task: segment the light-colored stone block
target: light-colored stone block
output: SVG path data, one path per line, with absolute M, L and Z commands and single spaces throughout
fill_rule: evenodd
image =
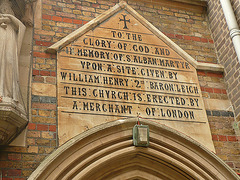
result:
M 56 85 L 51 84 L 37 83 L 32 83 L 32 93 L 33 95 L 46 96 L 56 97 Z
M 206 109 L 209 110 L 218 110 L 229 111 L 233 111 L 231 103 L 229 100 L 212 99 L 204 99 L 204 104 Z

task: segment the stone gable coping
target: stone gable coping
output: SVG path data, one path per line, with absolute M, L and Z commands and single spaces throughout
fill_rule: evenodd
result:
M 83 26 L 73 32 L 65 37 L 61 40 L 49 47 L 48 46 L 47 52 L 52 53 L 54 53 L 60 50 L 67 45 L 78 38 L 104 21 L 119 11 L 123 9 L 125 10 L 138 20 L 140 22 L 154 34 L 174 50 L 183 58 L 186 60 L 197 69 L 199 70 L 218 71 L 223 72 L 224 69 L 222 65 L 209 63 L 198 62 L 194 59 L 187 53 L 171 40 L 160 31 L 144 18 L 139 14 L 124 1 L 121 1 L 121 2 L 117 4 L 113 7 L 103 13 Z

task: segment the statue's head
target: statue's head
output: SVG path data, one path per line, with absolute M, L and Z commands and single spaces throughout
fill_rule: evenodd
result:
M 3 14 L 8 14 L 15 15 L 12 9 L 12 5 L 10 1 L 8 0 L 0 0 L 0 13 Z

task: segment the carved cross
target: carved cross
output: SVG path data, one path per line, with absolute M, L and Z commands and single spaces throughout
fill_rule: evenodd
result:
M 123 29 L 128 29 L 127 24 L 128 21 L 130 24 L 130 19 L 127 20 L 126 17 L 127 15 L 122 14 L 123 18 L 124 19 L 120 19 L 119 17 L 119 21 L 124 21 L 124 25 Z

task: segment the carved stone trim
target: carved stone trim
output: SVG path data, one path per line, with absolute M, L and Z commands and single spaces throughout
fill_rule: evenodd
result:
M 129 179 L 129 173 L 133 174 L 133 179 L 141 177 L 148 179 L 159 179 L 159 177 L 166 179 L 184 179 L 187 177 L 190 179 L 213 179 L 217 177 L 222 180 L 233 179 L 239 179 L 236 173 L 225 163 L 213 153 L 206 149 L 200 144 L 189 137 L 179 132 L 161 124 L 146 120 L 140 119 L 141 124 L 148 125 L 150 132 L 150 144 L 148 148 L 134 147 L 132 141 L 132 127 L 137 123 L 137 118 L 132 119 L 124 119 L 104 124 L 93 128 L 85 132 L 74 137 L 60 147 L 44 160 L 29 178 L 29 180 L 46 179 L 98 179 L 128 179 L 123 175 L 127 175 Z M 143 170 L 144 174 L 135 173 L 136 167 Z M 184 178 L 181 177 L 184 173 Z
M 110 17 L 114 14 L 122 9 L 124 9 L 138 20 L 148 28 L 154 34 L 162 40 L 168 45 L 170 46 L 192 65 L 197 69 L 204 70 L 215 71 L 219 72 L 217 71 L 223 72 L 224 70 L 223 66 L 219 64 L 215 64 L 198 62 L 194 59 L 187 53 L 171 40 L 155 27 L 145 19 L 133 9 L 132 9 L 126 2 L 122 1 L 121 2 L 102 14 L 96 18 L 92 20 L 80 28 L 76 30 L 48 48 L 46 52 L 54 53 L 60 50 L 67 45 L 90 30 L 95 27 L 102 22 Z
M 205 0 L 173 0 L 173 1 L 185 3 L 195 5 L 206 7 L 207 7 L 207 1 Z
M 27 116 L 22 106 L 13 101 L 9 98 L 3 98 L 2 102 L 0 104 L 0 145 L 5 145 L 10 143 L 26 126 L 28 122 Z

